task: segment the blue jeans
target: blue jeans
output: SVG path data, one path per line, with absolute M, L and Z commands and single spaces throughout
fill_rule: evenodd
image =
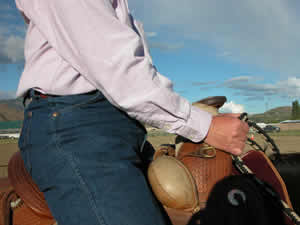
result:
M 96 91 L 87 94 L 42 98 L 31 92 L 32 101 L 25 109 L 25 116 L 19 146 L 26 168 L 40 189 L 44 194 L 52 213 L 59 225 L 155 225 L 163 225 L 167 222 L 159 204 L 154 197 L 148 185 L 143 172 L 139 166 L 141 159 L 139 155 L 146 136 L 146 130 L 141 124 L 110 104 L 100 91 Z

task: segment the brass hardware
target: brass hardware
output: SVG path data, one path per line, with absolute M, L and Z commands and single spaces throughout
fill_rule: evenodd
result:
M 29 111 L 27 114 L 28 117 L 32 117 L 32 113 L 33 115 L 32 111 Z
M 59 113 L 57 112 L 55 112 L 51 115 L 54 117 L 58 117 Z
M 187 156 L 191 156 L 203 158 L 212 158 L 216 157 L 216 149 L 214 147 L 204 144 L 204 145 L 200 147 L 200 148 L 193 152 L 186 155 Z

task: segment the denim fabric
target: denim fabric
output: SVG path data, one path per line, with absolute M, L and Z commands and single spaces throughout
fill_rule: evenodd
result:
M 139 167 L 140 158 L 139 153 L 145 139 L 146 131 L 143 126 L 123 112 L 112 106 L 100 92 L 96 91 L 88 94 L 41 98 L 33 94 L 31 103 L 25 109 L 25 117 L 19 144 L 23 160 L 28 171 L 41 190 L 44 194 L 52 213 L 59 225 L 162 225 L 167 223 L 162 212 L 161 207 L 153 196 L 142 171 Z

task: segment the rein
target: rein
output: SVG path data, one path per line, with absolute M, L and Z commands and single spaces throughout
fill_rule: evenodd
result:
M 295 225 L 300 225 L 300 218 L 297 214 L 292 208 L 288 206 L 288 204 L 279 197 L 278 194 L 268 187 L 268 185 L 256 177 L 254 173 L 251 170 L 244 162 L 242 158 L 238 156 L 232 155 L 233 163 L 237 170 L 242 174 L 249 174 L 253 175 L 252 177 L 257 185 L 260 186 L 264 193 L 266 197 L 267 197 L 278 207 L 284 212 L 286 216 L 290 218 Z M 280 152 L 279 149 L 272 138 L 254 122 L 248 120 L 247 113 L 242 113 L 239 119 L 243 121 L 247 122 L 250 128 L 254 128 L 257 132 L 259 134 L 263 136 L 266 142 L 270 145 L 272 150 L 275 154 L 276 156 L 280 156 Z M 255 142 L 255 141 L 248 138 L 247 142 L 252 146 L 256 146 L 258 149 L 256 150 L 260 150 L 264 152 L 265 152 L 266 149 L 262 149 L 260 145 Z

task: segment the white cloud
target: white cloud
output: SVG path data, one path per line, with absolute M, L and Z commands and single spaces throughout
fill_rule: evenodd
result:
M 2 36 L 0 32 L 0 64 L 13 63 L 18 63 L 23 61 L 24 59 L 24 39 L 18 36 L 12 35 L 9 36 L 3 35 Z
M 24 61 L 24 39 L 26 27 L 21 21 L 21 16 L 16 9 L 14 3 L 6 1 L 0 3 L 0 64 L 6 64 L 15 63 L 19 63 Z
M 12 36 L 8 37 L 4 44 L 4 54 L 14 63 L 15 63 L 24 59 L 24 39 L 21 38 L 17 36 Z
M 274 70 L 284 74 L 297 74 L 300 70 L 300 65 L 297 60 L 300 58 L 300 32 L 299 28 L 300 18 L 300 5 L 299 1 L 283 0 L 228 0 L 224 1 L 214 0 L 203 0 L 199 1 L 191 0 L 185 0 L 184 3 L 180 0 L 173 0 L 171 4 L 169 0 L 153 0 L 149 1 L 129 0 L 130 5 L 134 10 L 135 14 L 145 23 L 146 30 L 158 30 L 162 31 L 167 30 L 170 35 L 177 36 L 181 38 L 194 39 L 209 44 L 216 49 L 216 55 L 245 64 L 253 64 L 265 68 Z
M 238 91 L 237 95 L 246 97 L 250 100 L 263 100 L 265 96 L 270 96 L 295 99 L 300 97 L 300 78 L 296 77 L 289 77 L 285 80 L 281 80 L 275 83 L 255 83 L 260 80 L 254 77 L 246 76 L 242 76 L 238 77 L 234 77 L 226 81 L 220 86 L 232 89 Z
M 157 48 L 164 51 L 164 50 L 166 51 L 170 51 L 180 49 L 184 47 L 184 44 L 182 43 L 168 43 L 154 42 L 150 42 L 149 45 L 150 47 Z
M 225 113 L 241 113 L 245 112 L 244 106 L 240 104 L 237 104 L 232 101 L 228 102 L 227 102 L 220 108 L 220 112 Z
M 157 33 L 155 32 L 146 32 L 146 36 L 150 38 L 152 37 L 156 37 L 157 35 Z
M 278 82 L 276 85 L 277 86 L 279 90 L 279 94 L 283 94 L 289 98 L 296 99 L 296 98 L 300 98 L 300 78 L 294 77 L 289 77 L 287 80 Z
M 227 83 L 231 83 L 229 84 L 243 82 L 248 82 L 254 78 L 250 76 L 239 76 L 237 77 L 233 77 L 226 81 L 224 82 Z

